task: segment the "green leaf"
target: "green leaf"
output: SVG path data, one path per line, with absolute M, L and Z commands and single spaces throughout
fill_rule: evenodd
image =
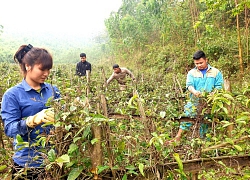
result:
M 92 145 L 96 143 L 97 142 L 99 141 L 97 140 L 99 139 L 95 138 L 91 140 L 91 143 Z
M 238 120 L 236 120 L 236 123 L 246 125 L 247 124 L 246 121 Z
M 155 137 L 158 137 L 158 134 L 156 132 L 152 132 L 154 133 L 150 133 Z
M 223 128 L 227 127 L 234 124 L 233 122 L 227 122 L 227 123 L 223 125 Z
M 78 146 L 76 144 L 72 143 L 72 145 L 71 143 L 68 150 L 68 154 L 71 154 L 77 150 L 78 150 Z
M 103 122 L 107 121 L 107 118 L 93 117 L 93 121 L 96 122 Z
M 72 161 L 68 163 L 67 163 L 66 167 L 68 168 L 78 163 L 76 160 L 74 160 Z
M 124 141 L 120 141 L 118 144 L 118 151 L 120 152 L 124 151 L 126 145 Z
M 246 103 L 246 107 L 248 107 L 250 103 L 250 98 Z
M 178 153 L 174 153 L 173 155 L 178 164 L 179 169 L 182 171 L 183 171 L 183 164 L 180 158 Z
M 221 104 L 226 103 L 228 105 L 232 104 L 230 103 L 232 102 L 227 99 L 223 97 L 217 97 L 215 98 L 214 99 L 214 103 L 223 103 Z
M 103 171 L 110 168 L 109 166 L 98 166 L 98 174 L 99 174 Z
M 239 122 L 244 121 L 246 121 L 244 122 L 249 121 L 250 117 L 250 115 L 248 114 L 242 114 L 238 116 L 236 120 L 237 124 L 239 120 Z
M 56 158 L 56 154 L 54 149 L 50 149 L 50 151 L 48 153 L 48 158 L 50 162 L 54 162 Z
M 68 132 L 64 137 L 64 141 L 65 140 L 71 135 L 72 135 L 72 132 Z
M 154 142 L 155 140 L 155 137 L 154 137 L 152 138 L 151 138 L 148 144 L 149 144 L 150 147 Z
M 142 175 L 145 176 L 144 171 L 144 164 L 140 163 L 139 164 L 139 170 Z
M 101 114 L 91 113 L 90 113 L 90 114 L 93 118 L 97 118 L 106 119 L 108 118 Z
M 51 106 L 51 102 L 53 101 L 53 97 L 51 95 L 50 99 L 49 97 L 46 103 L 47 108 L 48 107 Z M 41 93 L 41 95 L 42 95 L 42 94 Z
M 228 114 L 228 112 L 227 108 L 223 107 L 222 106 L 222 110 L 226 113 L 224 114 Z
M 75 168 L 71 170 L 68 176 L 67 180 L 73 180 L 77 179 L 77 178 L 81 173 L 83 171 L 83 167 L 81 166 L 77 167 L 79 168 Z
M 70 110 L 71 112 L 76 110 L 78 108 L 75 106 L 70 106 Z
M 16 136 L 17 142 L 24 142 L 22 138 L 18 133 Z
M 161 145 L 163 145 L 164 144 L 163 139 L 159 138 L 158 140 Z
M 65 125 L 65 128 L 68 132 L 72 127 L 72 125 L 70 123 L 69 125 Z
M 87 126 L 83 133 L 83 137 L 86 138 L 91 132 L 90 126 Z
M 128 106 L 132 106 L 132 105 L 136 98 L 136 96 L 133 96 L 133 98 L 132 96 L 128 102 Z
M 118 165 L 114 165 L 116 166 L 112 167 L 112 170 L 119 170 L 119 166 Z
M 46 137 L 42 137 L 40 138 L 42 147 L 45 148 L 46 144 Z
M 125 173 L 124 176 L 123 175 L 122 180 L 127 180 L 127 175 Z
M 75 137 L 77 138 L 73 138 L 73 141 L 74 143 L 80 139 L 82 138 L 80 137 Z
M 237 151 L 242 151 L 243 150 L 241 146 L 237 145 L 233 145 L 235 149 L 239 150 Z
M 136 169 L 133 165 L 129 165 L 129 166 L 124 167 L 129 170 L 135 170 Z
M 216 103 L 218 107 L 219 105 L 219 108 L 222 108 L 223 107 L 223 103 L 221 102 L 217 102 L 218 103 Z M 218 108 L 218 110 L 219 110 L 219 109 Z
M 133 174 L 138 175 L 138 173 L 136 171 L 130 170 L 126 172 L 128 173 L 126 174 Z
M 221 161 L 218 161 L 219 164 L 225 167 L 227 166 Z
M 2 171 L 7 168 L 7 165 L 1 165 L 0 167 L 0 171 Z
M 230 143 L 232 146 L 234 144 L 233 140 L 230 138 L 225 138 L 226 142 Z
M 16 144 L 16 148 L 17 146 L 19 151 L 20 150 L 24 148 L 26 148 L 30 146 L 28 142 L 19 142 Z
M 65 154 L 63 155 L 55 160 L 57 161 L 55 162 L 62 163 L 66 163 L 70 162 L 70 157 L 67 155 L 69 154 Z
M 78 131 L 75 135 L 74 138 L 78 136 L 86 127 L 83 127 L 79 130 Z
M 229 94 L 226 93 L 222 95 L 224 96 L 224 97 L 229 100 L 234 101 L 234 98 Z

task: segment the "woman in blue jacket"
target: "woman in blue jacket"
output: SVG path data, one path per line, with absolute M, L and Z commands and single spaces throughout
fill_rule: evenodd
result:
M 6 135 L 14 139 L 13 143 L 15 152 L 13 156 L 14 166 L 13 170 L 15 174 L 20 168 L 28 168 L 29 170 L 26 178 L 31 179 L 35 179 L 44 169 L 42 166 L 46 151 L 42 150 L 41 145 L 36 144 L 41 134 L 46 134 L 48 135 L 53 127 L 52 125 L 42 126 L 45 123 L 50 122 L 54 122 L 54 113 L 53 109 L 46 106 L 47 100 L 56 99 L 60 97 L 59 90 L 54 86 L 45 82 L 49 75 L 53 64 L 52 56 L 46 49 L 35 47 L 29 44 L 30 45 L 22 45 L 14 55 L 14 60 L 19 64 L 24 77 L 22 82 L 7 90 L 3 95 L 1 107 L 1 114 L 4 125 L 4 128 Z M 22 138 L 26 145 L 25 147 L 17 144 L 17 135 Z

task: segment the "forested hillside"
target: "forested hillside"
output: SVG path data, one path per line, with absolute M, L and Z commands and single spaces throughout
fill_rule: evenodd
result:
M 47 179 L 64 179 L 73 180 L 77 179 L 128 180 L 138 179 L 142 180 L 211 179 L 239 179 L 244 180 L 250 178 L 249 156 L 250 148 L 250 76 L 249 72 L 250 64 L 249 44 L 250 0 L 124 0 L 118 12 L 112 12 L 105 22 L 107 31 L 93 37 L 79 39 L 69 35 L 58 35 L 30 33 L 27 35 L 5 31 L 4 27 L 0 26 L 0 65 L 2 81 L 0 88 L 0 97 L 8 89 L 22 80 L 18 70 L 19 66 L 12 63 L 14 53 L 21 44 L 29 44 L 48 48 L 52 53 L 55 62 L 46 81 L 51 85 L 56 85 L 60 91 L 61 97 L 56 100 L 48 99 L 46 106 L 51 107 L 55 115 L 53 122 L 46 122 L 42 126 L 53 125 L 54 129 L 50 134 L 42 134 L 37 137 L 39 146 L 44 154 L 44 162 L 46 173 L 42 174 Z M 187 117 L 183 115 L 186 103 L 190 101 L 190 90 L 186 92 L 186 80 L 187 72 L 194 66 L 193 55 L 198 49 L 203 50 L 206 54 L 211 65 L 222 71 L 225 86 L 210 92 L 204 90 L 197 98 L 199 105 L 191 107 L 198 113 L 193 117 Z M 2 121 L 0 121 L 0 178 L 10 178 L 14 166 L 11 157 L 13 153 L 12 138 L 5 135 Z M 128 67 L 137 78 L 127 78 L 127 87 L 125 91 L 119 90 L 119 84 L 114 81 L 107 86 L 107 79 L 112 72 L 113 63 Z M 92 72 L 86 76 L 80 77 L 75 75 L 75 63 L 79 61 L 79 55 L 82 51 L 87 53 L 88 60 L 92 63 Z M 193 122 L 193 127 L 178 141 L 174 141 L 180 125 L 183 121 Z M 17 144 L 20 149 L 30 147 L 30 143 L 23 140 L 21 136 L 17 134 Z M 200 128 L 203 123 L 209 127 L 201 138 Z M 22 167 L 18 175 L 24 175 L 27 169 Z M 205 69 L 206 73 L 210 70 Z
M 69 35 L 56 36 L 48 33 L 42 34 L 28 33 L 30 35 L 7 32 L 3 29 L 4 34 L 0 38 L 1 47 L 0 56 L 0 62 L 7 61 L 12 63 L 12 55 L 19 45 L 25 43 L 31 43 L 47 47 L 53 51 L 55 62 L 75 62 L 79 59 L 78 55 L 80 51 L 88 52 L 89 61 L 102 63 L 111 62 L 109 63 L 119 62 L 124 65 L 128 65 L 134 69 L 141 68 L 145 69 L 154 67 L 162 72 L 166 72 L 178 70 L 183 73 L 192 66 L 191 56 L 195 50 L 200 49 L 205 51 L 211 63 L 222 70 L 225 77 L 229 77 L 236 74 L 243 74 L 249 66 L 249 12 L 250 0 L 244 0 L 240 1 L 196 0 L 181 1 L 155 0 L 124 0 L 122 5 L 117 12 L 111 13 L 109 18 L 105 22 L 108 31 L 94 37 L 90 37 L 87 39 L 77 39 Z
M 211 63 L 222 70 L 225 77 L 229 77 L 239 73 L 243 74 L 249 66 L 250 61 L 249 48 L 249 23 L 250 19 L 249 15 L 250 1 L 248 0 L 241 1 L 225 0 L 220 1 L 216 0 L 189 0 L 185 1 L 153 0 L 124 0 L 122 5 L 117 13 L 113 13 L 106 21 L 106 26 L 108 29 L 112 49 L 120 61 L 124 63 L 132 64 L 137 67 L 143 66 L 147 68 L 152 68 L 159 69 L 163 72 L 176 71 L 180 71 L 184 73 L 186 69 L 189 69 L 192 64 L 192 55 L 195 50 L 200 49 L 204 50 L 207 54 Z

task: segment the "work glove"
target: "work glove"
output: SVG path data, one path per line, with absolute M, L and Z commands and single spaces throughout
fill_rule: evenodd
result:
M 33 116 L 29 116 L 26 121 L 27 126 L 31 127 L 32 128 L 33 128 L 38 125 L 44 123 L 50 122 L 54 122 L 54 113 L 53 108 L 48 108 L 50 109 L 45 109 L 39 112 Z

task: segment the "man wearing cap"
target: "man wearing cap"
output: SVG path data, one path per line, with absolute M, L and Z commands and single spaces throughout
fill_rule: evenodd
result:
M 217 89 L 222 89 L 223 83 L 223 77 L 221 72 L 217 69 L 209 65 L 205 54 L 203 51 L 199 50 L 200 51 L 195 52 L 193 56 L 195 67 L 188 72 L 186 82 L 186 87 L 187 89 L 190 93 L 190 99 L 184 107 L 185 118 L 186 117 L 194 118 L 197 114 L 197 108 L 199 105 L 199 97 L 201 97 L 202 93 L 203 92 L 207 92 L 209 93 Z M 185 131 L 189 130 L 192 125 L 192 123 L 188 122 L 181 122 L 180 125 L 179 130 L 175 138 L 171 140 L 166 142 L 166 144 L 168 144 L 175 141 L 180 141 L 183 131 Z M 202 123 L 201 122 L 200 131 L 200 136 L 203 137 L 207 130 L 206 124 Z
M 81 53 L 80 56 L 81 61 L 77 63 L 76 68 L 76 75 L 81 76 L 86 76 L 86 72 L 88 71 L 91 72 L 91 65 L 90 63 L 86 61 L 86 55 L 85 53 Z
M 126 90 L 126 75 L 129 75 L 134 82 L 135 80 L 135 78 L 131 71 L 124 67 L 119 67 L 119 65 L 118 64 L 114 64 L 113 67 L 113 72 L 111 76 L 109 78 L 106 83 L 107 83 L 108 86 L 110 82 L 114 79 L 116 79 L 119 84 L 120 88 L 121 91 Z

